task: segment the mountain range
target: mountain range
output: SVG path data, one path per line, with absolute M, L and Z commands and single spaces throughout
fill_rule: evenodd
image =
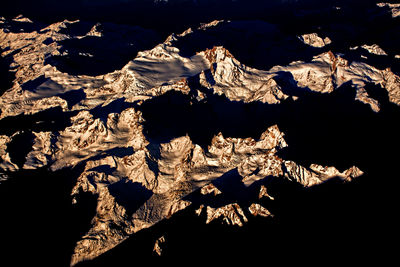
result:
M 24 15 L 13 14 L 15 7 L 7 7 L 0 19 L 0 205 L 4 216 L 0 226 L 8 249 L 4 256 L 19 254 L 27 257 L 10 257 L 14 266 L 27 262 L 49 266 L 126 266 L 131 260 L 153 256 L 191 256 L 224 257 L 228 254 L 243 258 L 266 256 L 277 260 L 287 253 L 300 257 L 307 255 L 330 257 L 339 250 L 344 256 L 358 258 L 355 248 L 381 257 L 381 250 L 391 255 L 388 245 L 393 233 L 397 156 L 399 131 L 397 125 L 400 101 L 399 4 L 352 1 L 333 1 L 317 5 L 312 1 L 276 1 L 272 3 L 235 1 L 122 1 L 118 3 L 75 1 L 64 10 L 56 10 L 47 18 L 27 5 Z M 144 13 L 134 18 L 118 12 L 122 7 Z M 82 5 L 81 14 L 71 12 Z M 49 7 L 61 5 L 44 1 Z M 93 8 L 93 14 L 82 14 Z

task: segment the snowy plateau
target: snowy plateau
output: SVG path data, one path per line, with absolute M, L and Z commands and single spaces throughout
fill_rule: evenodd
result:
M 337 1 L 336 5 L 315 6 L 297 1 L 275 1 L 288 9 L 281 16 L 259 17 L 215 16 L 206 21 L 191 21 L 178 32 L 141 25 L 84 19 L 65 19 L 49 22 L 28 14 L 0 17 L 0 232 L 7 247 L 0 259 L 0 266 L 20 266 L 27 263 L 37 266 L 128 266 L 139 259 L 188 256 L 203 259 L 277 259 L 285 253 L 302 258 L 330 257 L 339 251 L 349 257 L 356 255 L 355 248 L 376 256 L 396 231 L 392 226 L 398 173 L 400 93 L 400 3 Z M 197 7 L 204 12 L 209 1 L 150 1 L 155 9 L 183 6 Z M 239 6 L 244 1 L 225 1 L 227 5 Z M 3 264 L 8 256 L 13 264 Z M 383 249 L 390 256 L 390 249 Z

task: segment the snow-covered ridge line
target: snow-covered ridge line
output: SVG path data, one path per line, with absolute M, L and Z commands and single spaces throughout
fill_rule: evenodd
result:
M 201 86 L 213 93 L 224 96 L 231 101 L 258 102 L 277 105 L 287 100 L 298 98 L 283 91 L 277 79 L 281 73 L 290 74 L 297 87 L 326 94 L 331 93 L 346 83 L 351 83 L 357 91 L 356 99 L 369 105 L 376 112 L 380 112 L 380 103 L 369 96 L 365 88 L 369 84 L 378 85 L 387 90 L 390 101 L 400 106 L 400 78 L 389 69 L 381 70 L 365 63 L 354 61 L 350 63 L 340 55 L 331 51 L 314 56 L 310 61 L 296 61 L 284 66 L 277 65 L 268 70 L 260 70 L 244 65 L 222 46 L 216 46 L 197 53 L 189 57 L 182 56 L 176 41 L 197 31 L 205 31 L 223 22 L 215 21 L 176 35 L 172 34 L 162 43 L 149 50 L 142 51 L 119 70 L 99 76 L 73 75 L 59 71 L 57 67 L 45 64 L 45 58 L 61 54 L 59 41 L 75 38 L 82 39 L 88 36 L 103 37 L 95 24 L 85 36 L 72 37 L 60 32 L 74 22 L 65 21 L 53 24 L 39 31 L 13 33 L 0 28 L 0 46 L 3 51 L 2 56 L 12 59 L 12 68 L 16 77 L 11 88 L 0 97 L 1 119 L 21 114 L 33 114 L 59 106 L 63 112 L 77 111 L 74 115 L 68 118 L 71 125 L 61 130 L 32 132 L 34 137 L 32 149 L 27 155 L 22 169 L 36 169 L 47 166 L 53 171 L 78 165 L 84 166 L 71 193 L 73 203 L 77 205 L 77 197 L 82 191 L 97 196 L 96 214 L 92 220 L 90 230 L 77 242 L 71 261 L 71 265 L 94 258 L 113 248 L 132 235 L 174 215 L 192 204 L 185 197 L 198 190 L 205 195 L 224 195 L 212 182 L 228 172 L 236 169 L 243 185 L 247 187 L 268 176 L 292 181 L 307 187 L 317 185 L 335 177 L 350 181 L 362 175 L 363 171 L 354 166 L 346 170 L 339 170 L 335 167 L 318 165 L 302 166 L 293 161 L 280 158 L 276 152 L 288 146 L 278 125 L 268 126 L 258 139 L 250 138 L 237 138 L 216 134 L 206 149 L 197 144 L 188 136 L 179 136 L 165 143 L 152 143 L 143 131 L 144 118 L 139 105 L 172 90 L 188 94 L 192 91 L 187 79 L 198 77 Z M 247 220 L 245 212 L 249 211 L 252 215 L 271 216 L 269 211 L 257 203 L 244 207 L 233 203 L 217 208 L 203 206 L 198 212 L 202 213 L 204 207 L 207 214 L 207 223 L 222 217 L 228 224 L 243 225 Z M 120 186 L 128 188 L 133 184 L 147 195 L 138 209 L 132 211 L 117 200 L 112 190 Z M 15 171 L 20 169 L 11 159 L 6 147 L 15 136 L 0 135 L 0 171 Z M 304 42 L 317 47 L 329 44 L 329 39 L 323 39 L 313 34 L 301 36 Z M 100 116 L 95 116 L 95 110 L 101 110 L 121 99 L 128 106 L 122 110 L 105 112 Z M 75 103 L 70 104 L 64 94 L 80 91 L 85 95 Z M 264 188 L 260 188 L 260 198 L 265 196 L 272 200 Z M 29 19 L 17 16 L 16 21 L 32 23 Z M 208 100 L 199 91 L 199 101 Z
M 372 66 L 354 61 L 349 65 L 347 61 L 333 53 L 324 53 L 315 57 L 311 62 L 294 62 L 287 66 L 275 66 L 269 71 L 262 71 L 245 66 L 238 61 L 224 47 L 218 47 L 197 53 L 191 57 L 182 57 L 178 48 L 174 46 L 175 41 L 194 32 L 188 30 L 181 34 L 169 36 L 166 41 L 150 50 L 139 52 L 137 57 L 125 65 L 122 69 L 109 74 L 91 77 L 86 75 L 71 75 L 61 72 L 55 67 L 44 64 L 44 59 L 59 54 L 60 47 L 56 41 L 72 38 L 59 32 L 75 22 L 64 21 L 50 25 L 39 32 L 25 33 L 7 33 L 1 29 L 1 38 L 0 47 L 4 50 L 3 57 L 13 53 L 13 66 L 16 77 L 13 83 L 13 87 L 6 91 L 0 99 L 1 108 L 1 118 L 22 114 L 33 114 L 46 109 L 59 106 L 65 111 L 89 109 L 119 97 L 127 97 L 134 101 L 139 98 L 154 95 L 160 86 L 167 84 L 171 85 L 181 80 L 199 74 L 203 86 L 213 89 L 215 93 L 225 95 L 232 100 L 239 100 L 247 102 L 258 101 L 271 104 L 275 104 L 290 97 L 283 93 L 274 78 L 281 71 L 291 73 L 300 87 L 306 87 L 317 92 L 330 92 L 349 81 L 359 90 L 358 99 L 370 105 L 373 110 L 379 111 L 379 103 L 369 98 L 362 90 L 366 83 L 379 84 L 389 91 L 390 101 L 398 104 L 399 86 L 399 77 L 389 70 L 380 70 Z M 70 108 L 62 95 L 69 92 L 84 89 L 86 97 Z M 218 25 L 224 21 L 216 21 L 200 26 L 198 30 L 203 31 Z M 204 74 L 207 69 L 211 70 L 215 84 L 211 85 Z M 33 82 L 36 87 L 28 90 L 23 87 L 28 82 Z M 92 37 L 96 23 L 88 33 Z M 49 44 L 44 43 L 50 38 L 54 41 Z M 373 46 L 373 51 L 382 51 Z

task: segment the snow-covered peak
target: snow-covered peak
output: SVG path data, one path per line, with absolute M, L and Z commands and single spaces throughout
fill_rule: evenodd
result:
M 315 47 L 320 48 L 325 46 L 331 44 L 332 41 L 327 37 L 323 38 L 319 37 L 317 33 L 311 33 L 307 34 L 304 34 L 298 37 L 302 42 L 313 47 Z
M 95 42 L 107 37 L 103 23 L 81 25 L 79 21 L 64 21 L 46 26 L 38 30 L 15 32 L 7 29 L 7 19 L 0 19 L 0 47 L 13 72 L 12 85 L 0 97 L 0 122 L 17 120 L 17 124 L 0 133 L 0 182 L 10 173 L 45 169 L 51 172 L 74 168 L 78 171 L 76 182 L 71 191 L 72 202 L 78 206 L 80 194 L 93 195 L 97 202 L 89 230 L 77 241 L 71 260 L 71 265 L 100 256 L 133 235 L 175 215 L 182 209 L 197 208 L 196 213 L 205 216 L 205 223 L 225 222 L 225 224 L 242 226 L 254 216 L 272 217 L 271 211 L 260 202 L 274 200 L 262 183 L 266 178 L 281 179 L 307 187 L 312 187 L 336 178 L 349 182 L 365 173 L 352 162 L 346 162 L 347 168 L 336 167 L 334 163 L 327 165 L 316 162 L 307 165 L 292 159 L 284 153 L 296 139 L 292 135 L 287 139 L 282 129 L 293 130 L 285 121 L 285 108 L 292 108 L 290 115 L 295 117 L 297 103 L 310 94 L 328 97 L 339 90 L 353 90 L 354 99 L 368 105 L 378 115 L 388 103 L 400 105 L 400 79 L 396 71 L 353 58 L 334 50 L 329 38 L 322 38 L 314 33 L 280 38 L 277 28 L 260 23 L 270 39 L 302 41 L 308 46 L 300 45 L 306 55 L 301 54 L 289 63 L 277 64 L 269 68 L 259 69 L 241 61 L 240 50 L 228 50 L 229 45 L 206 45 L 190 54 L 181 41 L 200 32 L 218 36 L 218 27 L 233 22 L 216 20 L 168 37 L 164 42 L 144 49 L 127 59 L 120 68 L 104 74 L 94 75 L 70 73 L 49 59 L 56 57 L 69 59 L 75 52 L 86 59 L 96 58 L 96 54 L 85 51 L 68 51 L 68 43 Z M 256 200 L 237 201 L 227 194 L 222 185 L 224 179 L 236 184 L 240 190 L 256 190 Z M 29 136 L 27 153 L 10 153 L 9 149 L 24 132 L 23 128 Z M 245 132 L 238 131 L 242 109 L 246 113 L 245 119 L 252 123 Z M 362 48 L 376 55 L 387 55 L 380 47 L 363 45 Z M 311 118 L 307 125 L 300 125 L 308 136 L 308 127 L 313 124 L 325 126 L 329 121 L 319 121 Z M 370 86 L 382 89 L 389 101 L 371 91 Z M 11 21 L 35 24 L 28 19 L 20 16 Z M 156 242 L 155 253 L 161 253 L 162 238 Z M 71 26 L 78 27 L 84 34 L 71 34 Z M 214 199 L 225 200 L 216 205 L 210 205 Z M 340 130 L 347 131 L 346 126 L 339 125 Z M 280 50 L 272 45 L 268 49 Z M 132 201 L 131 195 L 139 196 Z M 245 32 L 246 27 L 237 27 Z M 198 141 L 208 138 L 204 143 Z M 268 114 L 261 113 L 270 110 Z

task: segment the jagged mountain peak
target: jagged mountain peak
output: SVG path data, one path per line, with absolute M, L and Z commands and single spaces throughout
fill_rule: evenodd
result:
M 389 45 L 385 34 L 358 39 L 351 43 L 342 42 L 340 34 L 358 30 L 358 25 L 335 34 L 341 24 L 306 27 L 300 30 L 266 21 L 218 19 L 188 27 L 179 34 L 162 35 L 155 31 L 136 26 L 78 20 L 66 20 L 45 25 L 22 16 L 0 19 L 0 43 L 2 59 L 12 75 L 0 98 L 0 189 L 27 174 L 70 175 L 66 204 L 78 209 L 89 203 L 86 224 L 75 233 L 68 261 L 71 266 L 95 263 L 130 240 L 144 236 L 147 241 L 153 238 L 150 251 L 158 255 L 173 253 L 168 244 L 174 238 L 163 233 L 169 223 L 187 219 L 213 227 L 221 223 L 244 229 L 257 220 L 284 220 L 285 216 L 272 202 L 288 207 L 301 205 L 294 197 L 283 204 L 280 194 L 332 187 L 331 196 L 337 200 L 340 193 L 334 185 L 355 186 L 372 173 L 391 168 L 382 166 L 381 161 L 389 161 L 386 152 L 392 148 L 377 145 L 384 137 L 396 148 L 394 125 L 400 99 L 400 80 L 396 65 L 396 48 Z M 375 8 L 397 7 L 391 4 L 377 4 Z M 292 227 L 304 231 L 303 226 L 294 221 Z M 37 182 L 43 192 L 47 186 Z M 344 206 L 353 204 L 343 201 Z

